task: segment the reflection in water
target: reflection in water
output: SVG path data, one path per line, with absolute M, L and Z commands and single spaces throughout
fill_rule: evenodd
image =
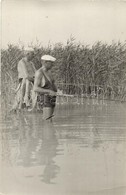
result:
M 49 122 L 45 122 L 44 124 L 43 133 L 42 135 L 43 139 L 42 145 L 38 153 L 42 155 L 39 155 L 40 159 L 40 162 L 45 165 L 45 168 L 42 175 L 39 176 L 42 177 L 42 181 L 46 183 L 51 183 L 51 180 L 56 177 L 57 174 L 59 170 L 59 168 L 55 163 L 54 158 L 57 154 L 57 142 L 55 133 L 54 129 L 53 124 Z
M 35 114 L 29 115 L 25 115 L 21 113 L 13 118 L 13 128 L 11 132 L 5 132 L 4 135 L 5 137 L 4 142 L 4 152 L 7 154 L 3 157 L 6 161 L 6 165 L 7 163 L 13 166 L 20 166 L 27 167 L 40 166 L 44 166 L 44 170 L 42 174 L 39 175 L 39 176 L 43 182 L 50 183 L 56 176 L 59 170 L 59 168 L 55 163 L 54 159 L 57 154 L 58 156 L 58 151 L 57 147 L 58 143 L 56 137 L 55 130 L 53 124 L 53 123 L 43 121 L 41 115 L 33 115 Z
M 7 171 L 6 175 L 5 184 L 7 184 L 6 178 L 9 178 L 9 184 L 12 178 L 12 185 L 18 186 L 17 191 L 14 189 L 14 193 L 21 191 L 21 195 L 30 194 L 46 194 L 50 195 L 54 194 L 73 195 L 73 193 L 86 195 L 91 194 L 99 194 L 106 189 L 115 189 L 122 186 L 125 186 L 125 178 L 126 172 L 124 168 L 126 160 L 126 152 L 124 149 L 126 145 L 126 109 L 119 104 L 107 102 L 105 105 L 93 105 L 89 104 L 77 105 L 61 105 L 57 106 L 53 123 L 44 122 L 40 113 L 20 113 L 11 117 L 9 116 L 5 123 L 1 122 L 2 130 L 3 128 L 2 137 L 2 155 L 4 164 L 10 168 L 9 173 L 15 172 L 10 179 Z M 18 179 L 13 180 L 15 174 L 21 178 L 21 182 L 14 183 Z M 22 185 L 26 185 L 26 189 L 22 192 Z M 12 192 L 10 186 L 9 186 L 7 191 Z M 114 193 L 110 193 L 110 195 L 114 195 L 118 193 Z M 117 195 L 123 195 L 121 192 Z M 54 185 L 47 185 L 49 184 L 56 184 Z

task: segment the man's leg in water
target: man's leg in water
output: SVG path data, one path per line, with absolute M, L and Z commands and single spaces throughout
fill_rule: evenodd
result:
M 32 105 L 31 109 L 27 110 L 30 111 L 36 111 L 37 109 L 37 101 L 38 93 L 36 91 L 35 93 L 33 89 L 32 91 L 31 97 L 32 101 Z
M 43 107 L 43 118 L 44 120 L 48 120 L 52 121 L 52 119 L 54 111 L 54 107 Z
M 21 109 L 24 101 L 25 92 L 26 88 L 26 79 L 22 79 L 21 87 L 20 91 L 21 90 L 20 98 L 19 109 Z
M 26 107 L 30 107 L 30 98 L 29 100 L 30 94 L 30 88 L 31 82 L 27 79 L 25 80 L 26 86 L 25 92 L 24 101 L 26 105 Z

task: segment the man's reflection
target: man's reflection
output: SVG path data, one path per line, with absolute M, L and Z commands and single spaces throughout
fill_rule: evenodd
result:
M 20 155 L 18 156 L 18 160 L 17 165 L 22 165 L 26 167 L 39 166 L 45 166 L 43 173 L 38 176 L 43 179 L 42 180 L 42 181 L 48 183 L 52 183 L 51 180 L 56 177 L 57 174 L 59 170 L 59 168 L 55 163 L 54 159 L 57 154 L 58 156 L 58 148 L 57 150 L 58 143 L 56 137 L 55 130 L 53 125 L 54 124 L 47 121 L 42 120 L 40 115 L 28 115 L 26 116 L 22 116 L 26 118 L 21 120 L 20 121 L 19 129 L 20 133 Z M 25 126 L 24 124 L 25 121 Z
M 58 143 L 57 142 L 54 128 L 53 124 L 49 122 L 44 122 L 44 126 L 42 134 L 42 140 L 43 140 L 41 148 L 39 152 L 40 160 L 43 165 L 45 165 L 45 168 L 42 175 L 39 176 L 42 177 L 42 181 L 46 183 L 54 183 L 51 180 L 55 178 L 59 170 L 59 168 L 55 163 L 54 158 L 57 154 L 58 153 L 57 146 Z

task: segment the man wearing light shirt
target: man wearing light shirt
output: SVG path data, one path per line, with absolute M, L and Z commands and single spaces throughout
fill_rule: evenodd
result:
M 21 84 L 20 88 L 21 87 L 20 101 L 19 105 L 19 109 L 21 109 L 23 104 L 24 103 L 25 103 L 27 108 L 28 107 L 30 106 L 29 100 L 30 92 L 30 88 L 31 82 L 34 82 L 34 77 L 36 69 L 35 68 L 34 63 L 33 65 L 32 60 L 34 57 L 34 51 L 32 50 L 28 51 L 30 50 L 26 51 L 26 54 L 24 58 L 23 58 L 19 61 L 17 69 L 18 69 L 18 75 L 19 83 Z

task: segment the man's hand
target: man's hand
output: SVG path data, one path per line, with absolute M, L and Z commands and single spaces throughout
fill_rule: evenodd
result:
M 49 95 L 52 96 L 56 96 L 57 94 L 58 93 L 51 90 L 49 90 Z

